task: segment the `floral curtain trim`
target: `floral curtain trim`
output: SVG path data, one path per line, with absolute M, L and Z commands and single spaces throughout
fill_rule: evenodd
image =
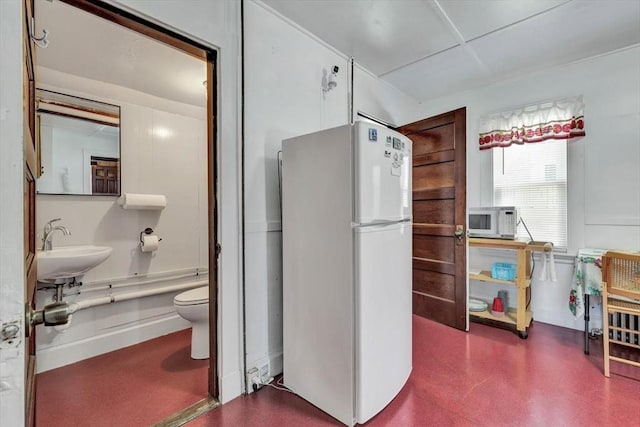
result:
M 496 147 L 507 147 L 514 143 L 519 144 L 539 142 L 552 139 L 568 139 L 585 136 L 584 123 L 584 104 L 581 96 L 566 99 L 553 101 L 537 105 L 529 106 L 516 110 L 489 115 L 480 119 L 479 134 L 479 146 L 480 150 L 490 149 Z

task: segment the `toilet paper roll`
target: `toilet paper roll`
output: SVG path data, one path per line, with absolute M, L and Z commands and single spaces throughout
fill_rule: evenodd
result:
M 159 241 L 158 236 L 152 235 L 147 235 L 142 237 L 141 247 L 141 251 L 144 252 L 152 252 L 157 250 L 159 246 Z

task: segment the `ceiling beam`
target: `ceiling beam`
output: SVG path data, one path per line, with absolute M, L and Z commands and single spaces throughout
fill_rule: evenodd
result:
M 458 29 L 454 23 L 445 11 L 438 0 L 429 0 L 434 6 L 434 8 L 439 14 L 448 27 L 453 36 L 457 39 L 459 45 L 466 52 L 476 61 L 480 68 L 483 72 L 487 76 L 491 74 L 491 70 L 486 66 L 472 47 L 468 45 L 462 34 Z

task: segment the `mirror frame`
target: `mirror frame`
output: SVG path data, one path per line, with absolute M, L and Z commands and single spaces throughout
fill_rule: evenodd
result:
M 38 186 L 36 180 L 36 195 L 88 196 L 93 197 L 120 197 L 122 193 L 122 140 L 121 117 L 121 107 L 117 105 L 82 97 L 67 94 L 37 87 L 35 92 L 36 104 L 36 134 L 38 179 L 47 172 L 42 170 L 41 147 L 41 114 L 46 114 L 87 121 L 102 125 L 118 127 L 118 186 L 117 193 L 52 193 L 38 191 Z

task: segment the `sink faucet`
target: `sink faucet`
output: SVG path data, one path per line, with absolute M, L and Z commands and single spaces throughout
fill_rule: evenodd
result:
M 52 249 L 52 238 L 53 232 L 57 230 L 61 231 L 65 235 L 71 235 L 70 231 L 64 226 L 52 226 L 52 223 L 61 220 L 61 218 L 51 219 L 44 227 L 44 230 L 42 250 L 45 251 Z

